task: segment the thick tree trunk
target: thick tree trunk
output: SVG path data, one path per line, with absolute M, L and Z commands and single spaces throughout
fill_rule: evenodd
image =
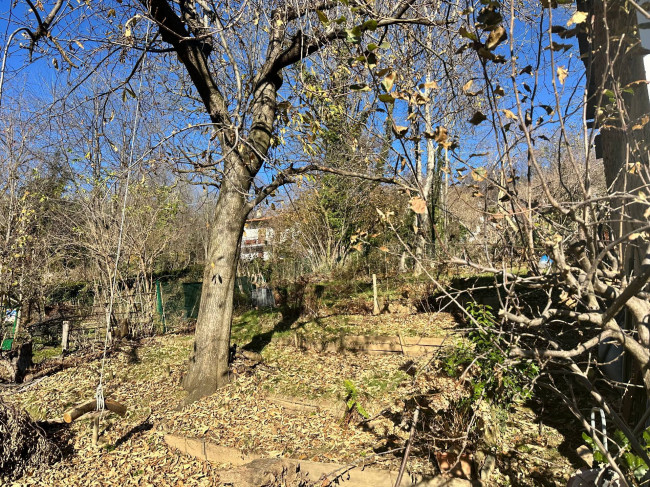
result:
M 590 85 L 590 95 L 604 107 L 609 101 L 606 96 L 608 90 L 616 95 L 618 113 L 608 119 L 600 128 L 604 169 L 606 181 L 610 194 L 634 194 L 645 193 L 645 179 L 648 173 L 648 141 L 650 137 L 650 125 L 647 120 L 650 108 L 643 54 L 639 36 L 639 20 L 636 10 L 621 0 L 580 0 L 578 7 L 593 14 L 593 22 L 590 26 L 591 45 L 582 40 L 583 48 L 591 49 L 591 63 L 587 62 Z M 611 227 L 614 238 L 623 236 L 647 224 L 648 220 L 644 213 L 647 206 L 623 197 L 612 199 Z M 640 272 L 642 264 L 646 258 L 643 245 L 638 240 L 622 242 L 618 249 L 625 274 L 630 278 Z M 614 366 L 617 378 L 624 379 L 643 376 L 646 396 L 650 397 L 650 372 L 626 353 Z M 635 316 L 629 310 L 618 317 L 627 330 L 637 329 L 639 342 L 647 349 L 650 345 L 648 315 Z M 639 417 L 645 409 L 634 393 L 626 395 L 624 409 L 630 410 L 633 403 L 639 406 L 632 416 Z M 599 351 L 601 355 L 608 352 L 609 343 L 602 343 Z M 621 91 L 632 86 L 632 92 Z M 640 373 L 636 373 L 640 369 L 646 369 Z
M 212 225 L 210 248 L 204 271 L 202 292 L 195 335 L 194 350 L 183 385 L 189 394 L 187 399 L 188 403 L 211 393 L 229 381 L 228 364 L 230 341 L 230 333 L 233 309 L 233 298 L 239 252 L 239 245 L 247 215 L 245 211 L 245 192 L 223 184 Z
M 607 121 L 600 129 L 603 153 L 603 159 L 606 181 L 611 193 L 637 193 L 645 188 L 644 178 L 647 174 L 648 160 L 647 144 L 650 139 L 650 125 L 645 118 L 650 112 L 650 100 L 647 87 L 643 53 L 638 35 L 639 30 L 636 10 L 620 0 L 609 1 L 606 13 L 602 0 L 594 0 L 592 8 L 595 19 L 593 30 L 593 57 L 591 72 L 594 95 L 599 96 L 603 107 L 608 101 L 600 88 L 613 91 L 632 86 L 633 93 L 615 92 L 621 97 L 620 114 Z M 644 213 L 647 206 L 622 198 L 614 202 L 613 231 L 618 236 L 632 231 L 647 223 Z M 625 250 L 626 265 L 632 264 L 634 272 L 638 272 L 641 261 L 644 257 L 636 244 L 630 244 Z M 602 21 L 607 18 L 607 25 Z

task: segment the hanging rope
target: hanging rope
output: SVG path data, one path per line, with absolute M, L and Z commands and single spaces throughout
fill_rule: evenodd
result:
M 96 401 L 96 411 L 105 411 L 104 386 L 104 375 L 106 359 L 109 341 L 111 322 L 115 297 L 115 290 L 117 283 L 118 268 L 121 252 L 124 230 L 126 211 L 131 174 L 131 166 L 134 156 L 134 148 L 140 113 L 140 101 L 143 83 L 143 72 L 144 72 L 147 50 L 145 50 L 139 77 L 139 84 L 137 93 L 129 155 L 129 163 L 127 167 L 124 195 L 121 211 L 121 216 L 116 253 L 114 270 L 110 288 L 110 294 L 106 325 L 104 345 L 99 380 L 95 395 Z M 147 28 L 145 42 L 145 46 L 148 46 L 150 31 L 150 24 Z
M 95 395 L 96 403 L 96 410 L 99 411 L 103 411 L 105 408 L 105 402 L 103 392 L 103 385 L 101 380 L 100 378 L 100 383 L 97 388 L 96 391 Z

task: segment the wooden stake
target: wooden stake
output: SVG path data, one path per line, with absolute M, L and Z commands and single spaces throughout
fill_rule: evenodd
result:
M 62 353 L 66 352 L 68 351 L 69 339 L 70 322 L 68 321 L 63 321 L 62 324 L 62 342 L 61 340 Z
M 377 283 L 376 274 L 372 274 L 373 284 L 373 301 L 374 299 L 373 308 L 373 314 L 377 316 L 380 312 L 378 303 L 377 292 Z
M 92 426 L 92 446 L 96 448 L 97 444 L 99 436 L 99 415 L 95 415 L 93 419 Z

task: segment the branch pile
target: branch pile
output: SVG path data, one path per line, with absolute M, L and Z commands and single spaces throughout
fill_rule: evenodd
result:
M 2 475 L 0 481 L 4 482 L 14 478 L 18 478 L 26 472 L 40 466 L 52 464 L 61 458 L 61 451 L 44 433 L 37 425 L 30 420 L 27 414 L 0 401 L 0 471 Z

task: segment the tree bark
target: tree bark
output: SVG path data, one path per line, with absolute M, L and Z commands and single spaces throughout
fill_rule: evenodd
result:
M 194 349 L 183 385 L 188 392 L 187 403 L 214 392 L 229 381 L 228 363 L 230 343 L 230 333 L 233 308 L 233 300 L 240 241 L 248 212 L 242 209 L 246 207 L 247 182 L 238 187 L 230 184 L 222 185 L 211 229 L 210 248 L 204 271 L 201 298 L 195 335 Z
M 415 251 L 416 263 L 414 274 L 418 276 L 422 274 L 423 270 L 423 261 L 427 256 L 427 245 L 430 240 L 431 247 L 435 249 L 435 234 L 433 227 L 436 223 L 435 217 L 432 212 L 434 205 L 440 207 L 445 214 L 447 212 L 446 203 L 440 196 L 442 195 L 442 178 L 440 174 L 440 169 L 436 163 L 436 150 L 434 142 L 431 138 L 426 138 L 426 176 L 423 175 L 421 169 L 418 169 L 417 175 L 422 198 L 426 201 L 426 211 L 422 214 L 417 215 L 418 228 L 419 232 L 416 238 L 416 247 Z M 425 107 L 425 131 L 430 133 L 433 132 L 432 113 L 432 105 L 430 104 Z M 434 199 L 434 185 L 437 183 L 439 185 L 436 197 Z M 432 79 L 430 72 L 427 76 L 427 81 Z M 446 236 L 446 227 L 443 232 L 443 236 Z M 419 158 L 423 157 L 420 153 Z M 417 165 L 421 166 L 421 162 Z
M 401 254 L 399 263 L 399 267 L 398 269 L 399 273 L 406 273 L 407 271 L 407 262 L 408 254 L 406 250 L 403 250 Z
M 610 192 L 631 193 L 636 194 L 645 187 L 643 176 L 648 166 L 647 142 L 650 138 L 650 124 L 644 119 L 650 112 L 650 101 L 647 88 L 644 58 L 638 35 L 639 30 L 636 10 L 620 0 L 608 0 L 606 12 L 603 0 L 593 0 L 591 8 L 594 16 L 592 43 L 591 83 L 596 99 L 603 107 L 609 102 L 600 87 L 615 93 L 619 113 L 616 120 L 610 119 L 600 127 L 605 177 Z M 616 235 L 622 235 L 637 228 L 647 221 L 644 215 L 645 205 L 622 198 L 614 200 L 614 231 Z M 637 272 L 644 256 L 639 253 L 637 244 L 626 245 L 626 264 L 632 262 Z M 634 82 L 638 82 L 631 93 L 626 93 L 621 90 Z M 634 163 L 640 163 L 642 167 L 634 167 Z
M 605 178 L 610 194 L 614 195 L 610 204 L 612 208 L 611 223 L 613 237 L 619 237 L 634 231 L 647 223 L 644 204 L 615 196 L 619 194 L 646 194 L 644 179 L 648 173 L 648 141 L 650 137 L 650 125 L 647 118 L 650 108 L 643 54 L 639 34 L 639 20 L 635 9 L 622 0 L 580 0 L 577 6 L 593 15 L 586 28 L 590 38 L 581 38 L 581 51 L 588 49 L 586 61 L 590 96 L 594 107 L 604 107 L 611 102 L 607 97 L 607 91 L 614 94 L 617 113 L 598 125 L 600 129 Z M 625 274 L 629 279 L 640 273 L 648 257 L 637 239 L 622 243 L 618 250 Z M 629 304 L 626 310 L 618 318 L 626 330 L 636 329 L 640 344 L 648 350 L 650 344 L 648 323 L 650 316 L 647 312 L 636 312 Z M 625 354 L 619 362 L 619 374 L 624 377 L 643 376 L 646 398 L 650 398 L 650 370 Z M 641 407 L 636 416 L 644 411 L 643 402 L 628 394 L 623 403 L 631 401 Z M 608 344 L 604 343 L 599 346 L 601 354 L 607 352 Z M 631 86 L 633 92 L 622 92 Z M 596 110 L 590 115 L 598 119 Z M 635 368 L 642 369 L 640 374 L 635 373 Z

